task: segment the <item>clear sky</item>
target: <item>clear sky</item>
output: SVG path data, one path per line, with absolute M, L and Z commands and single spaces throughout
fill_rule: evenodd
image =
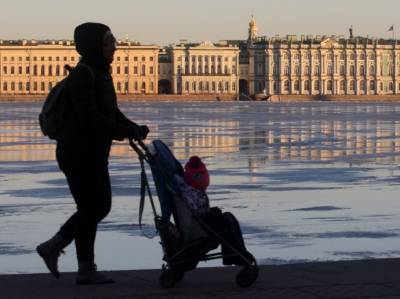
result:
M 391 25 L 395 26 L 396 37 L 400 37 L 400 0 L 200 0 L 53 0 L 0 0 L 1 14 L 0 39 L 19 39 L 23 38 L 48 39 L 72 39 L 74 27 L 82 22 L 91 21 L 103 22 L 110 26 L 118 38 L 128 37 L 146 44 L 152 43 L 165 45 L 176 42 L 180 39 L 187 39 L 194 42 L 207 40 L 216 41 L 222 39 L 243 39 L 247 37 L 248 20 L 253 12 L 258 25 L 259 34 L 268 36 L 292 34 L 318 34 L 323 35 L 342 34 L 347 36 L 349 26 L 353 25 L 355 35 L 359 35 L 388 38 L 392 36 L 388 30 Z

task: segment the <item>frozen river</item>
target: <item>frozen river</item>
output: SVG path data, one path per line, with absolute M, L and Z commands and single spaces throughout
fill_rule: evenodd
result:
M 400 103 L 305 103 L 277 104 L 263 102 L 167 103 L 121 103 L 121 108 L 131 119 L 149 126 L 151 131 L 149 139 L 161 139 L 168 144 L 182 164 L 194 153 L 204 158 L 211 175 L 210 198 L 213 204 L 233 212 L 239 220 L 249 249 L 261 264 L 287 263 L 305 261 L 395 257 L 400 256 L 400 168 Z M 40 103 L 3 103 L 0 109 L 0 273 L 18 273 L 45 272 L 45 267 L 34 251 L 37 244 L 51 236 L 75 209 L 64 179 L 54 160 L 54 143 L 41 136 L 37 123 Z M 139 163 L 126 142 L 114 144 L 110 165 L 114 197 L 112 212 L 100 226 L 96 247 L 97 261 L 100 269 L 139 269 L 160 267 L 162 255 L 158 237 L 151 239 L 144 237 L 138 227 L 139 183 Z M 60 261 L 61 271 L 75 271 L 76 263 L 74 246 L 70 246 Z M 148 204 L 145 211 L 145 232 L 151 234 L 154 230 L 151 211 Z M 202 265 L 218 265 L 219 260 Z

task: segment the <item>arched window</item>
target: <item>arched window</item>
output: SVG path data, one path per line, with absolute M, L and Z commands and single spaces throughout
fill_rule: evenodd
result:
M 56 65 L 56 76 L 60 76 L 60 66 L 58 65 Z
M 136 80 L 134 83 L 134 90 L 137 91 L 138 91 L 138 83 Z
M 146 91 L 146 83 L 144 82 L 142 82 L 142 87 L 141 85 L 142 91 L 142 93 L 145 93 Z
M 189 82 L 185 82 L 185 90 L 188 91 L 189 91 Z
M 327 83 L 327 89 L 328 91 L 332 91 L 333 87 L 332 85 L 332 81 L 330 80 L 328 80 Z
M 33 75 L 36 76 L 38 75 L 38 70 L 37 65 L 34 65 L 33 68 Z
M 8 86 L 7 82 L 4 82 L 3 85 L 3 91 L 7 91 L 8 87 Z
M 219 82 L 218 87 L 218 91 L 220 91 L 220 93 L 223 89 L 222 82 Z
M 339 86 L 340 86 L 340 90 L 343 91 L 345 90 L 345 84 L 344 80 L 341 80 Z
M 375 82 L 376 81 L 372 80 L 370 82 L 370 90 L 375 90 Z
M 360 82 L 360 90 L 363 91 L 365 90 L 365 82 L 366 81 L 362 80 Z
M 393 91 L 393 82 L 389 82 L 389 90 L 392 91 Z
M 304 90 L 309 91 L 310 89 L 310 85 L 309 80 L 306 80 L 304 83 Z
M 229 92 L 229 82 L 225 82 L 225 91 Z
M 317 91 L 320 89 L 320 84 L 319 80 L 315 80 L 317 81 L 314 81 L 314 90 Z
M 15 82 L 11 82 L 11 91 L 15 91 Z
M 141 75 L 144 76 L 146 75 L 146 66 L 144 65 L 142 65 L 142 70 Z
M 299 91 L 299 82 L 297 79 L 294 83 L 294 89 L 295 91 Z
M 289 91 L 289 81 L 287 80 L 285 81 L 284 82 L 284 91 Z
M 29 92 L 30 90 L 30 82 L 26 82 L 25 86 L 26 85 L 25 89 L 27 89 L 25 90 Z
M 350 85 L 349 88 L 350 86 L 350 91 L 354 91 L 355 89 L 355 81 L 353 80 L 350 81 Z
M 43 91 L 44 93 L 45 89 L 45 82 L 41 82 L 41 91 Z
M 340 75 L 343 76 L 345 75 L 345 65 L 341 64 L 343 65 L 340 65 Z
M 18 84 L 18 90 L 21 91 L 23 90 L 23 84 L 24 83 L 20 82 Z
M 48 68 L 48 75 L 50 76 L 54 75 L 52 73 L 52 65 L 49 65 Z
M 196 92 L 196 82 L 192 82 L 192 91 Z
M 41 68 L 41 75 L 44 76 L 45 74 L 45 65 L 42 65 Z

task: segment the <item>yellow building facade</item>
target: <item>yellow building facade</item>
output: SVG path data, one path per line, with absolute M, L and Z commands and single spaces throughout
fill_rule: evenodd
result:
M 28 94 L 35 95 L 46 94 L 60 81 L 68 74 L 63 65 L 67 64 L 73 67 L 79 62 L 80 57 L 71 41 L 53 41 L 49 42 L 19 41 L 14 42 L 8 41 L 0 43 L 0 95 L 21 95 Z M 111 69 L 113 76 L 116 92 L 122 94 L 126 93 L 133 94 L 158 94 L 158 46 L 147 46 L 132 44 L 129 42 L 119 42 Z

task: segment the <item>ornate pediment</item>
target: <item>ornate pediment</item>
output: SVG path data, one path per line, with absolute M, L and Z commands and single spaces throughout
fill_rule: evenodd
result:
M 339 44 L 337 40 L 333 38 L 328 38 L 320 42 L 321 46 L 321 47 L 326 48 L 334 48 L 338 46 Z

